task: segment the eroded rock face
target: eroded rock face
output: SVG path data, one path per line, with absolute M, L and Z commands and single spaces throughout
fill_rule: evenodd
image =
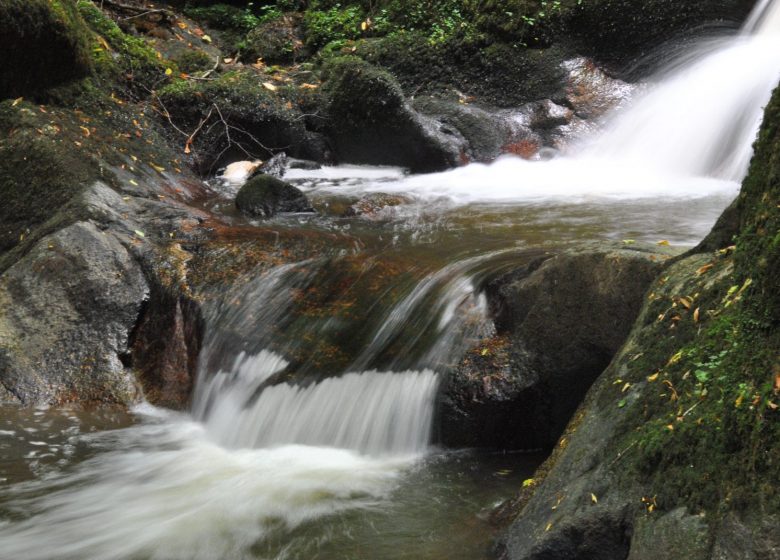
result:
M 42 239 L 27 255 L 6 271 L 0 279 L 0 383 L 22 403 L 101 402 L 132 403 L 139 395 L 133 376 L 122 362 L 127 352 L 130 333 L 149 294 L 149 289 L 140 266 L 113 234 L 101 231 L 91 222 L 78 222 Z
M 484 344 L 470 353 L 450 378 L 442 402 L 442 439 L 445 444 L 515 449 L 552 447 L 590 386 L 606 367 L 627 336 L 643 302 L 643 296 L 667 257 L 648 248 L 587 245 L 558 255 L 538 258 L 523 268 L 493 282 L 488 291 L 499 337 Z

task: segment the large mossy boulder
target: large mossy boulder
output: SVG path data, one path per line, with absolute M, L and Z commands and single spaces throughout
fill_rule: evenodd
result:
M 235 200 L 236 207 L 243 213 L 252 217 L 269 218 L 279 213 L 304 212 L 312 212 L 313 210 L 308 200 L 303 192 L 288 183 L 270 175 L 261 174 L 249 180 L 239 191 Z
M 736 205 L 740 226 L 735 245 L 692 254 L 666 268 L 651 287 L 641 313 L 626 343 L 590 390 L 547 463 L 538 472 L 529 491 L 516 504 L 515 518 L 503 541 L 503 558 L 518 560 L 557 558 L 645 559 L 672 551 L 676 559 L 771 558 L 780 547 L 780 539 L 774 527 L 780 517 L 780 493 L 775 482 L 780 478 L 780 360 L 778 248 L 780 240 L 780 88 L 767 107 L 750 169 Z
M 440 410 L 442 443 L 452 446 L 489 447 L 503 450 L 546 448 L 553 446 L 591 385 L 607 366 L 626 338 L 643 303 L 645 292 L 660 270 L 667 255 L 657 252 L 658 248 L 584 245 L 553 256 L 543 256 L 491 283 L 488 294 L 498 334 L 497 340 L 488 341 L 469 354 L 450 377 L 444 391 Z
M 346 56 L 330 59 L 323 70 L 324 85 L 323 89 L 327 99 L 328 122 L 327 130 L 334 143 L 338 158 L 344 162 L 403 166 L 419 172 L 440 170 L 457 165 L 457 156 L 434 124 L 412 110 L 407 103 L 400 85 L 392 75 L 356 57 Z
M 75 0 L 3 0 L 0 4 L 0 56 L 0 99 L 24 96 L 34 96 L 51 87 L 88 75 L 92 68 L 90 52 L 91 44 L 90 32 L 79 15 Z

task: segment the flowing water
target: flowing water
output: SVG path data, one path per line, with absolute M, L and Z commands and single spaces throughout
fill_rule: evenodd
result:
M 575 145 L 568 153 L 544 162 L 508 158 L 431 175 L 409 176 L 399 169 L 350 166 L 291 171 L 288 178 L 308 193 L 319 215 L 278 217 L 271 226 L 325 234 L 344 231 L 359 241 L 360 250 L 334 249 L 312 259 L 239 279 L 206 305 L 207 331 L 191 413 L 174 413 L 144 405 L 131 412 L 0 409 L 0 558 L 17 559 L 299 559 L 483 558 L 494 532 L 486 519 L 490 506 L 515 493 L 541 459 L 538 455 L 442 451 L 433 446 L 436 394 L 443 375 L 468 349 L 493 332 L 482 287 L 485 281 L 546 250 L 585 240 L 666 241 L 682 246 L 698 242 L 739 189 L 763 107 L 780 75 L 780 2 L 763 0 L 740 36 L 705 42 L 668 65 L 627 108 L 603 123 L 602 132 Z M 364 214 L 346 216 L 343 210 L 357 202 Z

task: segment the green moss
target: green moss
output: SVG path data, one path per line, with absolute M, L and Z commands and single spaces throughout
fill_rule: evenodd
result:
M 655 288 L 657 299 L 648 306 L 641 353 L 629 366 L 629 373 L 615 386 L 617 392 L 625 381 L 635 385 L 641 393 L 636 406 L 626 407 L 622 429 L 624 435 L 611 452 L 637 447 L 625 465 L 623 476 L 646 481 L 650 495 L 658 495 L 658 505 L 666 510 L 683 505 L 691 511 L 723 512 L 753 510 L 760 514 L 780 512 L 780 494 L 774 482 L 780 478 L 780 386 L 780 343 L 778 293 L 778 252 L 775 243 L 780 225 L 780 88 L 767 108 L 751 167 L 742 189 L 738 206 L 742 226 L 733 255 L 727 249 L 701 269 L 707 259 L 695 262 L 689 270 L 674 272 L 687 280 L 673 289 L 661 280 Z M 614 406 L 608 390 L 602 395 L 601 406 Z
M 70 142 L 60 138 L 57 127 L 41 125 L 32 107 L 26 104 L 14 105 L 9 101 L 0 104 L 0 188 L 3 195 L 3 202 L 0 206 L 0 254 L 31 235 L 37 227 L 53 217 L 92 179 L 99 177 L 99 172 L 91 159 L 74 150 Z
M 173 59 L 181 71 L 188 74 L 192 74 L 198 72 L 206 71 L 214 66 L 214 62 L 209 55 L 202 51 L 193 49 L 184 51 L 179 55 Z
M 90 55 L 91 36 L 80 16 L 73 0 L 5 0 L 0 5 L 0 52 L 4 53 L 0 65 L 0 98 L 37 95 L 50 87 L 86 76 L 93 70 Z
M 141 38 L 131 36 L 126 34 L 90 0 L 78 0 L 78 8 L 83 18 L 94 32 L 104 40 L 95 39 L 92 43 L 92 54 L 94 63 L 102 77 L 114 80 L 123 80 L 137 94 L 144 96 L 161 85 L 171 80 L 165 72 L 170 69 L 169 75 L 178 75 L 177 69 L 172 62 L 163 60 L 153 48 Z
M 325 82 L 323 88 L 330 99 L 329 113 L 335 125 L 344 128 L 361 127 L 386 120 L 388 116 L 399 110 L 405 103 L 404 96 L 400 86 L 393 76 L 387 72 L 353 56 L 331 58 L 324 66 L 322 75 Z

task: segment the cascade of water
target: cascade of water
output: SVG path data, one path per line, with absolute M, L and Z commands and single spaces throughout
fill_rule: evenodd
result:
M 775 0 L 761 0 L 748 18 L 743 26 L 743 33 L 749 35 L 777 34 L 780 30 L 780 4 Z

